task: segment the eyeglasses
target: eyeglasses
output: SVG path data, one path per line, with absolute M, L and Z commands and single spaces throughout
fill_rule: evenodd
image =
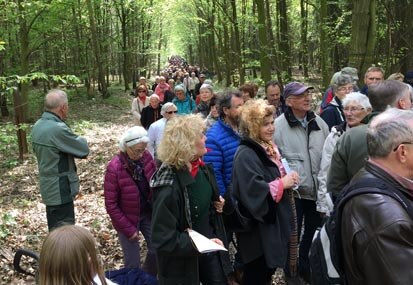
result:
M 132 152 L 132 154 L 137 155 L 139 155 L 143 153 L 146 149 L 146 148 L 141 149 L 137 149 L 129 148 L 130 152 Z
M 360 107 L 361 108 L 353 107 L 345 107 L 342 109 L 346 112 L 348 112 L 352 113 L 358 111 L 364 110 L 364 108 Z
M 179 112 L 176 110 L 174 111 L 168 111 L 164 113 L 171 114 Z
M 413 142 L 402 142 L 396 146 L 393 150 L 393 152 L 396 152 L 397 150 L 400 146 L 400 145 L 405 144 L 409 144 L 409 145 L 413 144 Z
M 345 91 L 352 92 L 353 91 L 353 87 L 352 86 L 350 87 L 340 87 L 336 90 L 341 91 Z
M 146 91 L 144 90 L 139 90 L 136 92 L 141 93 L 146 93 Z

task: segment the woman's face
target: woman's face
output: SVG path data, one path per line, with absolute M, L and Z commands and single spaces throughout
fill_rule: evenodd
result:
M 178 100 L 182 101 L 186 98 L 185 97 L 184 91 L 180 90 L 177 90 L 175 93 L 176 97 L 177 95 Z
M 358 102 L 354 101 L 350 102 L 343 108 L 345 117 L 347 122 L 348 126 L 353 127 L 359 125 L 361 121 L 370 111 L 362 107 Z
M 196 143 L 195 142 L 196 154 L 196 159 L 197 159 L 203 156 L 207 151 L 205 144 L 206 140 L 206 137 L 204 133 L 201 133 L 201 134 L 198 139 Z
M 204 102 L 208 102 L 211 99 L 212 95 L 211 91 L 209 89 L 205 88 L 204 88 L 200 90 L 200 100 Z
M 126 152 L 129 158 L 135 161 L 139 160 L 142 156 L 147 147 L 147 143 L 142 142 L 129 147 L 126 147 Z
M 251 99 L 251 97 L 249 93 L 250 92 L 243 91 L 242 93 L 242 97 L 244 101 L 244 103 Z
M 335 93 L 335 97 L 336 96 L 341 100 L 343 100 L 347 94 L 353 92 L 353 87 L 352 83 L 351 83 L 338 87 Z
M 268 142 L 272 141 L 273 135 L 275 131 L 274 123 L 274 119 L 272 116 L 268 116 L 264 118 L 264 120 L 263 124 L 260 128 L 259 136 L 262 141 Z
M 215 106 L 211 106 L 210 111 L 211 116 L 214 118 L 218 118 L 219 114 L 218 115 L 217 105 L 213 105 Z

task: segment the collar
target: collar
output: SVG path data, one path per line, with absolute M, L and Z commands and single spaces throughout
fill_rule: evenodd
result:
M 240 144 L 240 145 L 244 145 L 250 148 L 256 152 L 258 157 L 263 161 L 271 164 L 275 164 L 273 160 L 270 159 L 268 155 L 266 150 L 262 145 L 248 137 L 242 137 Z
M 289 107 L 288 106 L 284 114 L 284 115 L 288 123 L 291 128 L 298 127 L 302 127 L 301 123 L 294 115 L 291 108 Z M 306 117 L 308 124 L 308 128 L 309 132 L 317 130 L 321 130 L 316 121 L 316 116 L 314 112 L 312 111 L 308 111 Z
M 58 118 L 56 119 L 58 119 L 63 122 L 64 122 L 62 118 L 60 116 L 53 112 L 49 111 L 44 111 L 44 114 L 47 115 L 52 115 L 56 117 Z
M 398 188 L 403 187 L 401 188 L 407 189 L 410 194 L 413 194 L 413 181 L 410 180 L 402 176 L 388 168 L 377 163 L 373 160 L 369 159 L 366 162 L 366 167 L 365 165 L 366 170 L 383 179 L 387 180 L 393 184 L 397 184 Z

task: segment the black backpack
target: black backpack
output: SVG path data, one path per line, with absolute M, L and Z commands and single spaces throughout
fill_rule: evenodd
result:
M 347 284 L 344 270 L 342 249 L 341 236 L 341 217 L 343 209 L 346 203 L 354 197 L 363 194 L 380 194 L 392 197 L 401 204 L 413 219 L 413 209 L 412 202 L 403 194 L 393 186 L 390 185 L 382 180 L 375 178 L 364 178 L 351 185 L 347 185 L 335 203 L 335 207 L 332 214 L 321 228 L 317 230 L 314 236 L 309 256 L 312 283 L 313 285 L 336 284 Z M 369 188 L 373 186 L 375 189 Z

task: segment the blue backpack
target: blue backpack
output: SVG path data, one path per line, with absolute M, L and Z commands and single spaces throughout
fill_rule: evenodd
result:
M 382 180 L 375 178 L 366 178 L 358 181 L 351 185 L 347 185 L 335 203 L 335 207 L 332 214 L 321 228 L 317 230 L 314 236 L 309 256 L 311 272 L 312 285 L 347 284 L 344 270 L 341 237 L 341 218 L 342 212 L 346 203 L 356 196 L 366 194 L 379 194 L 389 196 L 399 202 L 413 219 L 413 208 L 412 203 L 407 197 L 394 187 L 390 185 Z M 375 189 L 371 189 L 372 185 Z

